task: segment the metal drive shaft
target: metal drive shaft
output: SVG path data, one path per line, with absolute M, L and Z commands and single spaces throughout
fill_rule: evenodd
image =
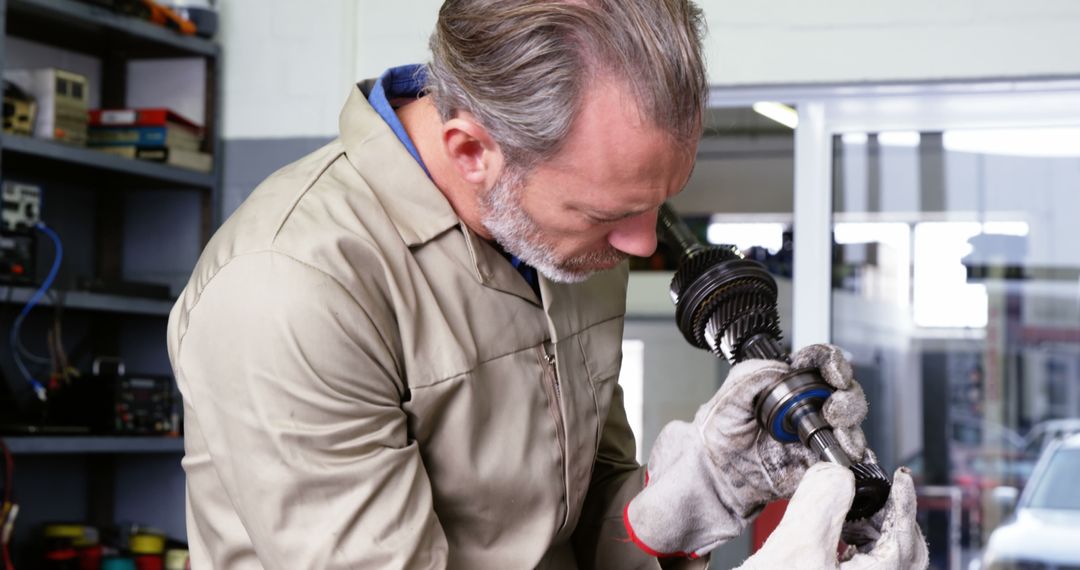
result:
M 676 319 L 679 328 L 689 342 L 735 364 L 747 359 L 768 359 L 790 363 L 790 359 L 780 342 L 782 335 L 777 308 L 777 290 L 775 281 L 760 263 L 746 259 L 734 246 L 707 246 L 703 245 L 668 205 L 663 204 L 658 220 L 658 236 L 680 253 L 679 266 L 671 285 L 671 297 L 676 306 Z M 891 485 L 888 478 L 878 465 L 852 462 L 838 443 L 831 428 L 821 415 L 822 405 L 834 391 L 815 369 L 802 369 L 787 374 L 755 398 L 755 414 L 759 425 L 773 438 L 784 443 L 801 443 L 814 451 L 819 458 L 851 469 L 855 475 L 856 491 L 848 519 L 857 519 L 872 515 L 885 504 Z

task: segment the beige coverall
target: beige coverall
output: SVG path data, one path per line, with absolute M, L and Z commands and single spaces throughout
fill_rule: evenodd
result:
M 357 88 L 340 115 L 340 139 L 274 174 L 259 186 L 210 241 L 169 319 L 169 352 L 185 404 L 189 541 L 194 569 L 495 568 L 658 568 L 659 564 L 626 541 L 621 509 L 643 483 L 618 386 L 627 272 L 625 265 L 572 287 L 541 279 L 542 303 L 506 259 L 462 224 L 445 199 Z

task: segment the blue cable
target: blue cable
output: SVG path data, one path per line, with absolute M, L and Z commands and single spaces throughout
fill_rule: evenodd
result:
M 16 318 L 13 324 L 9 341 L 14 359 L 17 366 L 26 380 L 34 389 L 36 395 L 42 401 L 46 401 L 47 393 L 45 384 L 34 378 L 23 362 L 17 346 L 22 324 L 25 318 L 47 292 L 54 282 L 60 267 L 63 255 L 62 243 L 58 235 L 42 222 L 38 222 L 34 227 L 52 239 L 55 247 L 55 254 L 52 266 L 46 278 Z

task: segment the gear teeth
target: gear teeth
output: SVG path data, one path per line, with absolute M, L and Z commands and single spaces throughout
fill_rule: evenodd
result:
M 691 254 L 681 261 L 671 283 L 671 290 L 674 303 L 678 303 L 686 287 L 711 267 L 717 264 L 736 259 L 742 259 L 742 255 L 732 246 L 716 246 Z
M 869 517 L 881 509 L 887 501 L 891 488 L 891 482 L 885 472 L 879 465 L 872 463 L 857 463 L 850 466 L 855 476 L 855 497 L 847 516 L 847 520 L 855 520 Z
M 856 477 L 863 479 L 879 479 L 888 481 L 888 477 L 880 466 L 874 463 L 856 463 L 851 466 L 851 470 L 855 473 Z
M 688 254 L 682 261 L 671 283 L 671 296 L 676 305 L 679 328 L 690 343 L 735 363 L 745 358 L 741 345 L 757 335 L 766 334 L 778 342 L 781 336 L 777 306 L 775 283 L 758 263 L 748 261 L 732 246 L 715 246 Z
M 765 285 L 753 279 L 745 279 L 732 284 L 723 291 L 718 291 L 718 297 L 722 295 L 724 302 L 711 303 L 706 311 L 699 310 L 699 318 L 695 319 L 695 328 L 704 328 L 706 336 L 714 341 L 708 346 L 717 356 L 737 362 L 743 360 L 745 356 L 742 352 L 742 345 L 752 337 L 763 333 L 771 336 L 778 341 L 783 337 L 778 324 L 779 316 L 775 300 L 775 293 Z M 728 347 L 732 354 L 724 354 L 723 347 Z M 702 320 L 707 320 L 703 327 Z

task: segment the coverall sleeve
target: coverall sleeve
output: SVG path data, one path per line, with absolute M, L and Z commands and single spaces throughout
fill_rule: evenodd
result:
M 630 541 L 623 523 L 623 509 L 644 486 L 645 470 L 636 460 L 636 444 L 626 416 L 621 387 L 616 384 L 600 441 L 596 462 L 582 514 L 573 538 L 575 553 L 580 568 L 598 570 L 619 569 L 649 570 L 706 568 L 708 560 L 669 559 L 659 560 L 647 554 Z
M 227 504 L 199 510 L 200 485 L 209 485 L 206 472 L 195 478 L 189 468 L 189 488 L 195 525 L 210 533 L 223 521 L 198 520 L 207 513 L 235 512 L 255 549 L 260 564 L 267 569 L 444 568 L 448 544 L 433 509 L 431 487 L 415 441 L 410 440 L 401 403 L 407 390 L 396 354 L 396 325 L 388 303 L 357 301 L 358 284 L 343 285 L 325 273 L 277 252 L 258 252 L 233 259 L 211 278 L 198 299 L 178 318 L 186 318 L 170 341 L 171 355 L 188 413 L 195 415 L 202 441 L 190 447 L 185 463 L 203 461 L 227 497 Z M 191 448 L 204 449 L 207 457 L 191 457 Z M 380 300 L 378 291 L 362 298 Z

